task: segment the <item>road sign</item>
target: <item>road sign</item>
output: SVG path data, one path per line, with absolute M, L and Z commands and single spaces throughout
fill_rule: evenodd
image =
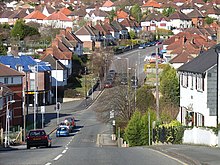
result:
M 41 106 L 41 113 L 45 113 L 45 106 Z
M 56 111 L 60 111 L 61 110 L 61 106 L 60 102 L 57 102 L 57 106 Z

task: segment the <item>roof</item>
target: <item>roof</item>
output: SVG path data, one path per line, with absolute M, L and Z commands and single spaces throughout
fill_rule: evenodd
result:
M 39 72 L 44 71 L 48 71 L 52 69 L 44 63 L 38 63 L 30 56 L 22 55 L 20 56 L 0 56 L 0 62 L 11 67 L 12 69 L 17 70 L 17 66 L 21 66 L 23 67 L 23 71 L 26 72 L 30 72 L 32 71 L 30 67 L 31 66 L 38 66 L 38 70 Z
M 214 46 L 213 47 L 206 51 L 201 54 L 189 62 L 185 64 L 178 68 L 178 71 L 186 72 L 197 73 L 201 74 L 204 73 L 210 68 L 217 64 L 217 57 L 218 55 L 215 50 L 217 48 L 215 47 L 220 47 L 220 44 Z
M 23 74 L 18 71 L 7 66 L 1 63 L 0 64 L 0 77 L 4 77 L 19 76 L 25 76 Z
M 122 19 L 121 18 L 123 19 L 128 18 L 128 13 L 127 13 L 121 9 L 117 11 L 116 14 L 118 19 Z
M 47 17 L 39 11 L 37 10 L 34 11 L 25 17 L 23 18 L 26 19 L 33 19 L 42 20 Z
M 103 7 L 111 7 L 114 3 L 112 1 L 108 0 L 107 1 L 106 0 L 102 6 Z
M 68 21 L 72 22 L 70 18 L 69 18 L 64 14 L 60 11 L 59 11 L 52 13 L 52 14 L 44 19 L 45 20 L 57 20 L 64 21 Z
M 61 12 L 67 16 L 67 14 L 68 16 L 71 12 L 73 12 L 68 9 L 64 7 L 65 8 L 60 9 L 60 13 Z
M 174 19 L 187 20 L 191 20 L 188 16 L 183 13 L 179 11 L 177 11 L 175 12 L 168 17 L 170 19 Z
M 183 50 L 182 52 L 169 61 L 169 63 L 173 64 L 174 63 L 185 63 L 192 60 L 194 57 L 191 55 L 190 54 L 187 50 Z
M 190 18 L 205 18 L 204 14 L 199 10 L 195 8 L 192 12 L 191 12 L 186 15 Z
M 50 54 L 49 54 L 43 58 L 42 61 L 49 62 L 49 64 L 50 64 L 52 69 L 55 70 L 57 68 L 57 70 L 62 70 L 66 69 L 65 65 L 62 64 L 57 58 Z M 56 65 L 56 60 L 57 62 L 57 67 Z
M 159 3 L 153 0 L 149 0 L 144 4 L 141 6 L 146 7 L 160 8 L 161 6 Z
M 126 27 L 115 20 L 111 22 L 111 25 L 115 27 L 113 28 L 115 28 L 119 31 L 124 30 L 128 31 Z

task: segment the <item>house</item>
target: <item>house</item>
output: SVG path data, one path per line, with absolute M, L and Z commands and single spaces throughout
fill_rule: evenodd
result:
M 85 8 L 81 7 L 83 8 L 78 8 L 73 11 L 68 15 L 66 16 L 69 18 L 73 21 L 74 27 L 75 25 L 78 29 L 79 25 L 79 22 L 83 20 L 84 20 L 85 15 L 87 14 Z
M 147 17 L 143 18 L 145 19 L 141 21 L 141 24 L 142 30 L 149 31 L 156 31 L 157 28 L 168 29 L 166 30 L 171 30 L 171 23 L 168 18 L 164 16 L 160 13 L 153 12 L 153 13 L 148 14 Z
M 195 27 L 199 27 L 197 28 L 201 27 L 204 27 L 204 22 L 205 16 L 200 10 L 195 8 L 195 9 L 186 15 L 190 18 L 191 18 L 192 22 L 192 26 Z
M 51 15 L 45 18 L 44 18 L 43 22 L 45 26 L 52 26 L 54 28 L 64 28 L 64 29 L 68 27 L 71 27 L 72 29 L 73 24 L 71 19 L 69 18 L 64 14 L 60 11 L 58 11 L 51 14 Z
M 92 26 L 91 22 L 89 25 L 85 25 L 79 29 L 74 33 L 83 43 L 83 47 L 90 50 L 94 50 L 96 46 L 97 48 L 98 42 L 96 41 L 100 41 L 101 37 L 100 32 Z
M 26 23 L 30 22 L 34 22 L 38 23 L 42 25 L 43 24 L 43 20 L 47 17 L 39 11 L 37 10 L 36 10 L 34 11 L 25 17 L 24 16 L 24 21 L 25 19 Z
M 218 55 L 219 57 L 219 50 L 220 44 L 214 46 L 208 50 L 204 52 L 194 59 L 178 68 L 178 73 L 180 77 L 179 82 L 180 80 L 180 109 L 179 114 L 177 118 L 181 123 L 185 125 L 200 126 L 211 126 L 215 127 L 219 122 L 219 117 L 218 113 L 219 107 L 219 89 L 220 89 L 218 76 L 219 72 L 218 68 L 219 60 Z
M 140 24 L 133 20 L 127 18 L 125 19 L 124 20 L 120 22 L 120 24 L 127 28 L 128 32 L 133 31 L 137 34 L 138 33 L 140 33 L 138 32 L 142 29 L 141 28 Z
M 79 56 L 83 55 L 83 42 L 73 33 L 71 28 L 67 28 L 64 30 L 60 30 L 60 34 L 58 35 L 57 36 L 67 48 L 71 51 L 72 51 L 72 53 L 77 55 Z
M 17 71 L 1 63 L 0 64 L 0 128 L 4 128 L 5 127 L 6 115 L 6 107 L 8 103 L 8 101 L 15 100 L 15 103 L 11 104 L 10 105 L 10 117 L 11 115 L 10 121 L 10 125 L 13 126 L 18 126 L 18 125 L 22 126 L 23 124 L 23 97 L 24 99 L 23 90 L 23 80 L 24 74 Z
M 171 29 L 183 29 L 190 28 L 192 26 L 192 22 L 190 18 L 186 15 L 183 13 L 179 11 L 177 11 L 175 12 L 168 17 L 170 21 Z
M 49 16 L 56 11 L 55 8 L 50 5 L 46 4 L 48 5 L 39 5 L 35 7 L 35 10 L 38 10 L 43 14 L 48 17 Z
M 14 15 L 14 11 L 8 10 L 2 10 L 4 11 L 0 12 L 0 22 L 1 24 L 8 23 L 9 23 L 9 15 L 10 17 L 13 13 Z
M 98 21 L 103 21 L 110 15 L 108 13 L 97 8 L 96 9 L 91 11 L 85 15 L 85 19 L 86 19 L 93 22 L 94 24 Z
M 53 102 L 55 102 L 56 94 L 57 92 L 57 98 L 59 102 L 62 102 L 62 100 L 60 99 L 64 98 L 64 88 L 67 84 L 68 75 L 67 71 L 68 71 L 67 69 L 57 58 L 50 54 L 49 54 L 40 60 L 47 62 L 51 65 L 52 71 L 51 69 L 52 86 L 51 84 L 53 96 Z
M 107 11 L 111 11 L 116 9 L 113 2 L 111 0 L 107 0 L 107 2 L 106 0 L 100 8 L 100 10 Z
M 30 14 L 30 11 L 26 9 L 20 9 L 22 10 L 18 10 L 14 11 L 14 13 L 8 17 L 8 21 L 9 25 L 14 25 L 15 23 L 18 19 L 22 19 L 29 14 Z
M 120 9 L 116 11 L 116 16 L 115 20 L 117 20 L 119 22 L 123 21 L 124 19 L 129 18 L 129 14 L 124 11 L 125 10 Z
M 119 30 L 114 27 L 110 22 L 108 19 L 106 19 L 103 26 L 109 31 L 114 38 L 114 39 L 118 40 L 120 36 L 119 34 Z
M 161 6 L 157 1 L 153 0 L 148 0 L 148 1 L 144 3 L 141 7 L 142 8 L 142 12 L 151 11 L 149 12 L 157 11 Z
M 6 56 L 0 56 L 0 62 L 7 66 L 24 74 L 23 81 L 23 90 L 25 91 L 26 103 L 28 105 L 34 105 L 34 98 L 37 92 L 38 98 L 38 105 L 50 104 L 52 99 L 51 94 L 51 67 L 47 64 L 43 62 L 35 61 L 31 56 L 23 55 L 8 55 Z
M 129 37 L 128 29 L 120 23 L 117 21 L 115 20 L 111 22 L 111 25 L 115 27 L 114 28 L 118 30 L 119 32 L 119 36 L 120 34 L 119 39 L 128 39 Z

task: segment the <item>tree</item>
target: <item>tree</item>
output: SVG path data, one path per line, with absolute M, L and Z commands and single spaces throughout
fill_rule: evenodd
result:
M 130 12 L 131 16 L 134 17 L 137 22 L 140 23 L 142 16 L 142 11 L 139 5 L 137 4 L 135 4 L 135 5 L 131 7 Z
M 0 55 L 6 55 L 7 54 L 7 50 L 6 45 L 5 47 L 1 41 L 0 42 Z
M 128 124 L 126 128 L 125 129 L 125 133 L 124 135 L 127 142 L 128 142 L 129 146 L 138 146 L 142 145 L 141 140 L 140 142 L 141 136 L 141 113 L 139 111 L 135 111 L 131 118 L 131 119 Z
M 167 7 L 169 8 L 164 9 L 162 12 L 163 15 L 167 17 L 168 17 L 176 11 L 176 9 L 172 7 Z
M 137 100 L 136 105 L 137 109 L 138 109 L 142 112 L 146 112 L 148 108 L 155 108 L 155 105 L 156 101 L 154 95 L 152 94 L 152 90 L 146 85 L 145 85 L 141 87 L 137 90 L 137 96 L 136 94 Z
M 208 17 L 208 15 L 205 19 L 205 23 L 209 25 L 213 23 L 214 22 L 214 18 Z
M 179 82 L 177 74 L 175 69 L 173 68 L 169 65 L 167 65 L 162 72 L 160 76 L 160 92 L 162 96 L 160 99 L 160 107 L 166 108 L 166 106 L 169 106 L 171 108 L 167 108 L 171 111 L 173 107 L 174 109 L 175 113 L 177 108 L 178 110 L 179 104 L 179 97 L 180 93 L 179 88 Z
M 130 37 L 130 39 L 134 39 L 136 36 L 136 35 L 135 31 L 131 30 L 129 33 Z
M 111 10 L 109 13 L 108 19 L 109 17 L 110 21 L 111 23 L 116 15 L 116 11 L 115 10 Z
M 25 23 L 22 19 L 18 19 L 20 20 L 17 20 L 14 26 L 11 31 L 11 36 L 15 38 L 19 37 L 19 39 L 23 40 L 26 36 L 39 35 L 38 29 L 33 27 L 31 27 L 25 24 Z

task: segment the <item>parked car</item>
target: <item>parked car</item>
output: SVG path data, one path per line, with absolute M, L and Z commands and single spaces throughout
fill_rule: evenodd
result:
M 62 126 L 60 127 L 58 127 L 56 131 L 56 137 L 65 136 L 69 136 L 70 131 L 69 131 L 68 127 Z
M 69 132 L 72 132 L 74 128 L 73 127 L 71 123 L 67 120 L 64 120 L 64 121 L 60 123 L 58 127 L 67 127 L 69 130 Z
M 116 75 L 116 71 L 112 69 L 110 71 L 109 69 L 109 74 L 113 76 L 114 78 Z
M 138 48 L 141 49 L 145 49 L 146 48 L 145 44 L 140 44 Z
M 128 84 L 128 80 L 127 77 L 122 77 L 121 80 L 121 84 L 123 85 L 127 85 Z
M 104 88 L 111 88 L 113 86 L 111 81 L 106 81 L 104 84 Z
M 72 126 L 73 128 L 77 126 L 76 125 L 75 118 L 73 117 L 66 117 L 64 121 L 66 120 L 69 121 L 69 122 Z
M 45 130 L 41 129 L 37 130 L 30 130 L 26 138 L 27 145 L 27 149 L 30 149 L 32 147 L 41 147 L 39 146 L 51 147 L 52 143 L 52 139 L 49 137 L 50 136 L 46 134 Z

